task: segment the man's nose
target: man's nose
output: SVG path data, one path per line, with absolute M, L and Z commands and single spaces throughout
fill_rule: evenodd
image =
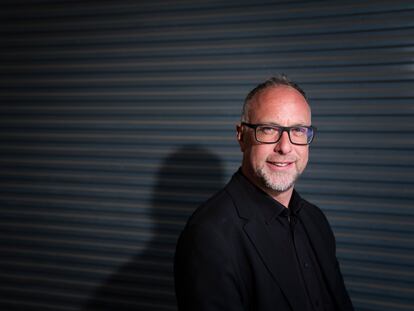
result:
M 275 152 L 277 152 L 281 154 L 286 154 L 290 152 L 292 148 L 292 145 L 289 138 L 289 133 L 285 131 L 283 131 L 281 135 L 280 140 L 275 145 L 275 149 L 274 147 Z

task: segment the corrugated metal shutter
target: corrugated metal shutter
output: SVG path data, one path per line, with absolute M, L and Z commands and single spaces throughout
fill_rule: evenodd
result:
M 300 83 L 310 95 L 318 136 L 312 148 L 309 168 L 298 186 L 303 195 L 326 211 L 338 239 L 338 254 L 349 290 L 357 310 L 383 311 L 409 311 L 414 309 L 413 232 L 414 87 L 414 3 L 410 1 L 155 1 L 10 1 L 2 4 L 0 151 L 1 172 L 0 177 L 0 310 L 87 310 L 98 309 L 175 310 L 172 263 L 176 239 L 188 216 L 198 204 L 223 185 L 241 162 L 234 129 L 245 94 L 260 81 L 276 73 L 284 72 Z

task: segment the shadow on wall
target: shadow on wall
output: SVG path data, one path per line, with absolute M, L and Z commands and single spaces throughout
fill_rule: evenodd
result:
M 184 145 L 164 160 L 157 176 L 157 182 L 153 192 L 151 208 L 151 220 L 154 226 L 152 239 L 145 245 L 145 249 L 109 277 L 105 284 L 101 285 L 85 307 L 83 311 L 102 310 L 176 310 L 173 273 L 173 259 L 178 236 L 184 227 L 186 221 L 196 207 L 224 185 L 224 170 L 221 160 L 202 146 L 196 145 Z

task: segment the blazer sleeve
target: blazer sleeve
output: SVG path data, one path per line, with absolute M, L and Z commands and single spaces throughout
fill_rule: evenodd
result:
M 237 274 L 232 252 L 232 245 L 224 235 L 216 231 L 210 226 L 195 224 L 186 228 L 180 237 L 177 246 L 174 269 L 176 294 L 179 311 L 240 311 L 245 309 L 241 293 L 239 288 L 240 284 Z

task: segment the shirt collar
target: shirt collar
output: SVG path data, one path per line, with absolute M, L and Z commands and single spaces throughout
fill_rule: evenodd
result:
M 290 213 L 297 215 L 300 211 L 302 204 L 300 204 L 301 198 L 297 192 L 294 189 L 289 204 L 289 208 L 287 208 L 280 203 L 265 192 L 260 188 L 254 184 L 246 177 L 245 177 L 242 172 L 240 168 L 236 174 L 236 176 L 242 184 L 249 195 L 249 197 L 254 205 L 258 207 L 266 222 L 269 223 L 273 221 L 277 217 L 282 216 L 286 216 Z

